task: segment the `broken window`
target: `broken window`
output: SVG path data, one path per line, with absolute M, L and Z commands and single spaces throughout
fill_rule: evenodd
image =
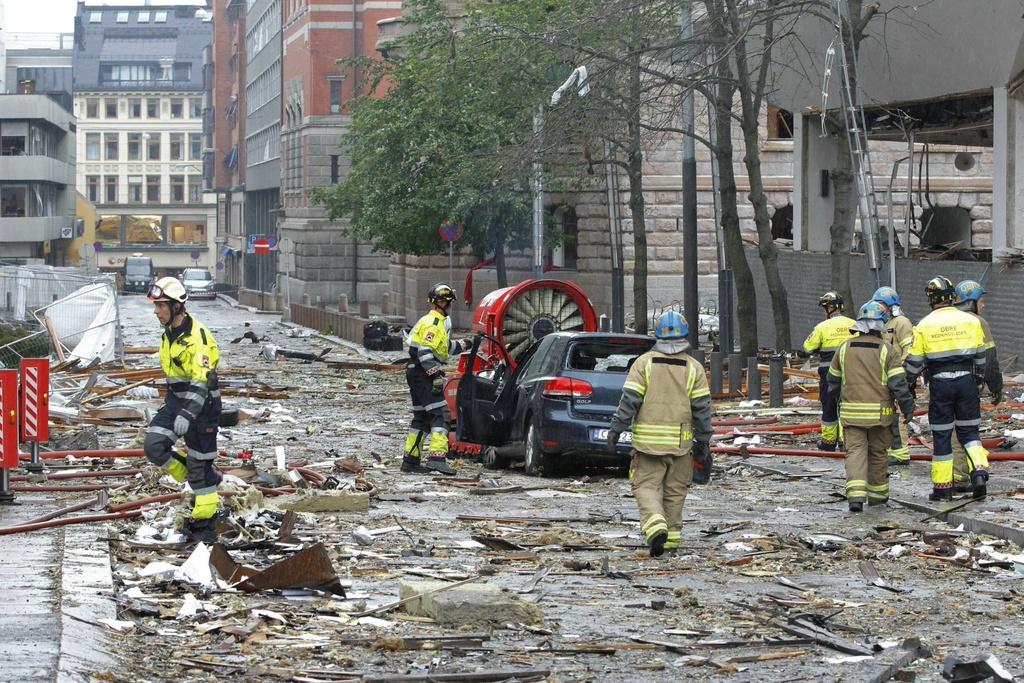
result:
M 767 110 L 767 139 L 792 139 L 794 136 L 793 132 L 794 124 L 793 114 L 787 110 L 768 105 Z
M 793 208 L 792 204 L 787 204 L 786 206 L 777 208 L 771 219 L 772 235 L 773 239 L 793 239 Z
M 971 247 L 971 221 L 969 209 L 962 207 L 933 207 L 924 210 L 920 219 L 920 243 L 924 246 L 931 246 L 946 245 L 959 242 L 965 247 Z

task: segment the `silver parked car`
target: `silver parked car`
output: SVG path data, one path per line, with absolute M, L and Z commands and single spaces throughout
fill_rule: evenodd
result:
M 213 277 L 208 269 L 204 268 L 186 268 L 182 273 L 181 279 L 190 300 L 195 299 L 215 299 L 214 282 Z

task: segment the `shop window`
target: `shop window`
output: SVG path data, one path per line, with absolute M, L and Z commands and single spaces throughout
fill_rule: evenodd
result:
M 151 244 L 163 242 L 162 217 L 157 215 L 127 215 L 125 223 L 125 239 L 128 244 Z
M 789 204 L 776 210 L 771 219 L 772 235 L 774 239 L 793 239 L 793 206 Z
M 207 239 L 206 236 L 206 222 L 205 218 L 190 217 L 169 217 L 168 221 L 169 229 L 169 242 L 172 244 L 205 244 Z
M 27 215 L 27 186 L 21 185 L 5 185 L 0 188 L 0 216 L 7 217 L 23 217 Z
M 97 241 L 106 244 L 120 244 L 120 240 L 121 215 L 102 215 L 98 217 L 95 233 Z
M 767 108 L 767 139 L 792 139 L 794 123 L 793 116 L 790 111 L 769 105 Z

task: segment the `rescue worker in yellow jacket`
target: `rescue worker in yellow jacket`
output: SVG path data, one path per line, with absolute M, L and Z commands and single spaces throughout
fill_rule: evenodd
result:
M 149 425 L 144 440 L 144 452 L 149 461 L 161 467 L 178 482 L 187 481 L 195 497 L 191 517 L 184 532 L 191 540 L 209 542 L 216 541 L 215 520 L 219 499 L 217 491 L 221 478 L 213 464 L 217 454 L 217 437 L 222 406 L 216 372 L 219 359 L 218 346 L 210 331 L 185 310 L 186 290 L 180 281 L 172 277 L 163 277 L 149 288 L 148 297 L 154 304 L 155 315 L 164 328 L 159 351 L 162 369 L 166 377 L 167 389 L 165 401 Z M 179 437 L 184 437 L 186 453 L 174 450 L 174 445 Z
M 1002 402 L 1003 379 L 997 355 L 996 345 L 988 322 L 982 315 L 984 311 L 986 290 L 977 281 L 965 280 L 958 283 L 955 288 L 955 304 L 957 308 L 976 317 L 982 326 L 986 356 L 984 382 L 991 394 L 993 404 L 997 405 Z M 965 451 L 958 439 L 952 442 L 954 457 L 954 491 L 963 492 L 970 490 L 970 473 L 967 468 Z
M 438 283 L 429 290 L 427 298 L 432 309 L 412 327 L 409 347 L 410 361 L 407 366 L 406 375 L 412 402 L 413 416 L 405 444 L 401 472 L 427 472 L 454 475 L 456 471 L 446 463 L 451 416 L 443 391 L 445 382 L 444 367 L 451 355 L 468 350 L 471 344 L 469 340 L 455 341 L 450 338 L 451 321 L 448 316 L 451 304 L 457 298 L 454 291 L 448 284 Z M 427 462 L 421 466 L 421 456 L 425 446 L 427 450 Z
M 914 401 L 906 381 L 906 375 L 897 349 L 883 339 L 889 314 L 881 303 L 871 301 L 862 306 L 852 330 L 856 335 L 842 344 L 833 357 L 829 370 L 830 393 L 838 397 L 840 422 L 843 426 L 845 443 L 846 494 L 850 512 L 862 512 L 865 499 L 869 506 L 887 503 L 889 496 L 887 452 L 892 440 L 892 422 L 896 419 L 894 401 L 898 404 L 904 420 L 913 419 Z
M 642 355 L 633 363 L 623 387 L 623 393 L 608 432 L 608 448 L 614 455 L 620 434 L 632 428 L 633 459 L 631 468 L 632 490 L 640 511 L 641 531 L 653 558 L 661 556 L 665 550 L 677 550 L 679 545 L 684 501 L 691 482 L 703 484 L 710 480 L 711 458 L 709 445 L 712 433 L 710 392 L 703 366 L 688 354 L 688 327 L 680 313 L 669 311 L 660 316 L 655 332 L 656 342 L 654 349 Z
M 898 292 L 890 287 L 884 286 L 877 289 L 872 300 L 883 305 L 888 316 L 888 320 L 883 338 L 898 352 L 902 366 L 913 342 L 913 325 L 909 318 L 903 313 Z M 909 465 L 910 460 L 909 447 L 909 433 L 906 420 L 895 420 L 892 443 L 888 451 L 888 465 Z
M 828 291 L 819 300 L 819 304 L 824 310 L 825 319 L 814 328 L 804 342 L 803 347 L 807 354 L 819 354 L 819 397 L 822 409 L 821 424 L 821 438 L 818 443 L 818 450 L 835 451 L 838 445 L 840 433 L 836 398 L 830 395 L 827 379 L 828 370 L 836 349 L 845 341 L 851 337 L 850 329 L 856 321 L 842 314 L 844 302 L 840 294 L 834 291 Z
M 984 330 L 977 317 L 953 307 L 955 294 L 952 281 L 940 276 L 928 281 L 926 290 L 932 311 L 919 322 L 914 330 L 914 340 L 905 363 L 909 384 L 913 386 L 918 376 L 927 370 L 929 378 L 929 420 L 933 442 L 932 475 L 933 490 L 930 499 L 934 501 L 951 500 L 953 492 L 953 457 L 951 440 L 954 429 L 966 452 L 967 465 L 975 497 L 983 497 L 987 491 L 988 471 L 988 453 L 979 439 L 980 411 L 980 389 L 985 374 L 986 354 Z

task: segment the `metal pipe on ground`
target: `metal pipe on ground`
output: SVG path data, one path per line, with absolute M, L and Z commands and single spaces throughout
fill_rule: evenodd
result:
M 63 519 L 55 519 L 32 524 L 26 524 L 0 528 L 0 535 L 6 535 L 65 526 L 74 524 L 93 523 L 133 518 L 141 516 L 142 512 L 137 510 L 128 511 L 109 514 L 89 515 Z
M 730 454 L 771 455 L 801 457 L 815 457 L 831 459 L 841 459 L 845 458 L 846 453 L 842 451 L 828 451 L 793 449 L 755 447 L 716 446 L 711 448 L 712 453 Z M 990 453 L 988 457 L 989 461 L 1001 461 L 1024 462 L 1024 451 L 1014 452 Z M 914 461 L 930 462 L 933 457 L 929 454 L 911 454 L 910 459 Z
M 104 493 L 100 493 L 94 499 L 66 507 L 40 516 L 32 519 L 21 522 L 18 526 L 23 526 L 45 522 L 58 517 L 85 509 L 95 505 L 101 507 L 105 506 L 107 502 L 107 495 Z
M 131 476 L 141 473 L 142 469 L 110 469 L 106 470 L 95 470 L 76 472 L 59 472 L 46 475 L 48 481 L 61 480 L 67 480 L 85 478 L 109 478 Z M 25 475 L 15 475 L 11 477 L 12 481 L 23 481 L 26 479 Z
M 59 485 L 42 485 L 20 484 L 13 484 L 10 489 L 19 492 L 52 492 L 56 493 L 61 492 L 71 493 L 96 491 L 109 489 L 109 485 L 105 484 L 81 484 L 61 486 Z
M 75 457 L 84 458 L 88 457 L 97 458 L 144 457 L 144 453 L 143 449 L 101 449 L 97 450 L 72 450 L 47 452 L 41 454 L 41 459 L 46 460 L 55 460 L 62 459 L 70 455 Z M 30 460 L 30 454 L 24 453 L 19 453 L 19 460 Z

